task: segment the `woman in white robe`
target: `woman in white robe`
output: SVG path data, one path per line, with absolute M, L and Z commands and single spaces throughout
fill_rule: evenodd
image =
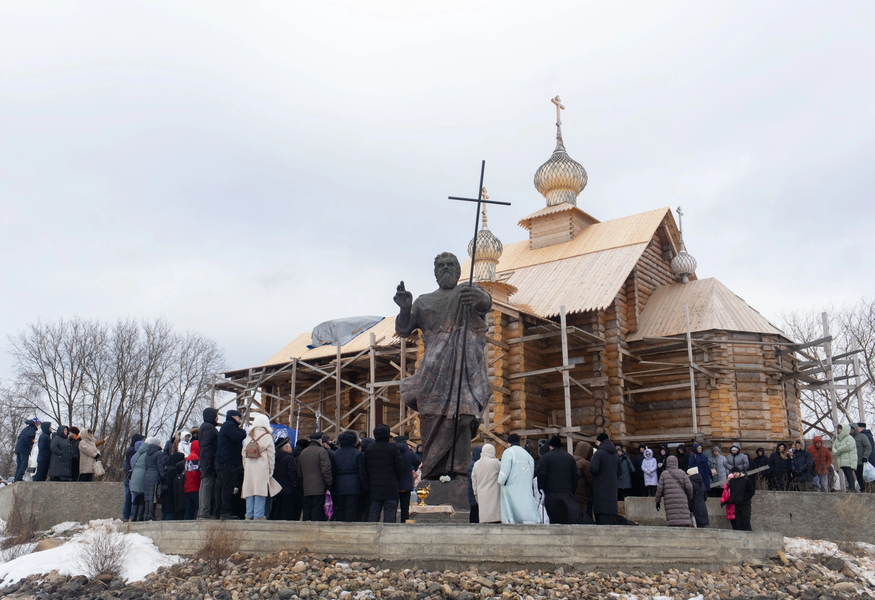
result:
M 511 434 L 507 440 L 512 445 L 503 452 L 501 460 L 501 466 L 498 478 L 498 482 L 501 487 L 501 523 L 508 523 L 539 524 L 540 520 L 533 492 L 534 466 L 534 461 L 530 454 L 519 446 L 519 435 Z

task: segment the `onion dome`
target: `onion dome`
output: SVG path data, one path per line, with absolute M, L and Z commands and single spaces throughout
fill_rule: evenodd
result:
M 482 227 L 476 237 L 476 258 L 474 258 L 474 238 L 468 244 L 468 256 L 474 260 L 474 277 L 476 281 L 496 281 L 496 267 L 503 251 L 503 244 L 487 227 L 486 207 L 484 205 L 482 216 Z M 488 198 L 484 188 L 483 197 Z
M 697 262 L 695 258 L 687 252 L 683 239 L 682 230 L 682 210 L 679 206 L 677 210 L 679 221 L 680 251 L 672 260 L 670 266 L 674 274 L 682 279 L 682 283 L 687 283 L 690 277 L 694 275 L 697 267 Z
M 577 196 L 584 190 L 588 180 L 587 174 L 583 166 L 569 157 L 564 146 L 561 129 L 560 110 L 564 108 L 558 96 L 551 100 L 556 105 L 557 115 L 557 132 L 556 136 L 557 144 L 552 156 L 542 165 L 537 170 L 534 177 L 534 184 L 536 188 L 547 200 L 547 206 L 553 206 L 566 202 L 576 207 Z

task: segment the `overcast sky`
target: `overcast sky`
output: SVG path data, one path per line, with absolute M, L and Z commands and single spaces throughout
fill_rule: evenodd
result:
M 477 2 L 31 2 L 1 1 L 0 6 L 0 291 L 0 379 L 12 371 L 5 338 L 38 319 L 164 317 L 178 330 L 194 330 L 218 340 L 232 367 L 254 366 L 321 321 L 345 316 L 394 313 L 393 288 L 402 278 L 414 294 L 433 290 L 432 257 L 445 249 L 463 255 L 473 228 L 473 208 L 445 197 L 476 194 L 480 161 L 486 159 L 486 185 L 492 199 L 514 203 L 490 212 L 489 227 L 505 244 L 527 238 L 516 221 L 546 204 L 531 184 L 534 172 L 551 154 L 555 141 L 553 95 L 562 96 L 565 146 L 590 176 L 577 205 L 602 221 L 666 206 L 683 206 L 686 244 L 699 263 L 698 277 L 716 277 L 773 321 L 784 311 L 853 302 L 875 290 L 872 252 L 875 145 L 874 4 L 870 2 L 593 3 Z

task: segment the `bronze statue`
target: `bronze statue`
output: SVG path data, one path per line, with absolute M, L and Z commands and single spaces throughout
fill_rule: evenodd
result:
M 466 477 L 471 450 L 471 440 L 476 434 L 492 393 L 488 372 L 486 344 L 487 327 L 484 317 L 492 304 L 491 296 L 479 286 L 459 282 L 461 267 L 455 255 L 445 252 L 435 257 L 434 268 L 439 288 L 433 292 L 421 295 L 414 302 L 411 293 L 406 291 L 403 280 L 398 286 L 393 300 L 401 308 L 395 324 L 398 336 L 407 337 L 417 328 L 422 331 L 425 347 L 424 355 L 416 374 L 401 381 L 401 396 L 407 406 L 419 413 L 423 448 L 422 479 L 435 479 L 443 475 Z M 467 332 L 465 328 L 465 307 L 470 309 Z M 467 336 L 464 361 L 462 358 L 463 335 Z M 457 395 L 461 378 L 461 396 Z

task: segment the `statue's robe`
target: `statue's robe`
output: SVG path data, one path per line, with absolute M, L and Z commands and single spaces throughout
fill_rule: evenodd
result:
M 412 305 L 410 322 L 407 328 L 400 328 L 396 320 L 396 331 L 399 336 L 407 337 L 417 328 L 421 330 L 425 347 L 423 358 L 415 374 L 403 380 L 400 387 L 402 398 L 406 405 L 419 413 L 423 447 L 423 463 L 421 469 L 423 479 L 433 479 L 450 472 L 450 463 L 454 441 L 456 446 L 452 469 L 452 474 L 466 476 L 471 450 L 471 440 L 476 432 L 492 394 L 491 385 L 488 376 L 485 311 L 481 313 L 472 308 L 469 315 L 468 327 L 465 331 L 465 306 L 461 301 L 461 290 L 466 283 L 449 290 L 441 289 L 419 296 Z M 463 335 L 468 335 L 464 360 L 461 358 Z M 457 415 L 456 410 L 460 377 L 462 382 Z M 457 435 L 453 441 L 454 426 Z

